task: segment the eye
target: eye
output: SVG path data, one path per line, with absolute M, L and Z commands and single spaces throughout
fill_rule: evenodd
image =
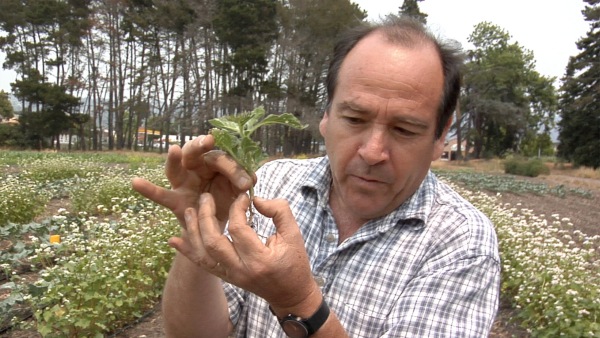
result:
M 364 120 L 360 118 L 349 116 L 344 116 L 343 119 L 347 121 L 350 124 L 354 125 L 358 125 L 364 123 Z
M 395 133 L 402 136 L 409 137 L 417 135 L 417 133 L 415 132 L 402 127 L 393 127 L 393 129 L 394 133 Z

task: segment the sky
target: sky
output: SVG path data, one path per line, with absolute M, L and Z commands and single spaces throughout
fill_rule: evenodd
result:
M 508 32 L 512 37 L 512 42 L 517 42 L 523 47 L 533 52 L 536 63 L 536 69 L 540 74 L 561 79 L 570 56 L 579 54 L 575 44 L 589 30 L 589 23 L 585 21 L 581 13 L 585 4 L 582 0 L 426 0 L 419 3 L 421 11 L 428 14 L 427 22 L 433 32 L 443 37 L 459 41 L 466 50 L 472 47 L 467 41 L 475 25 L 484 21 L 491 22 Z M 397 13 L 403 1 L 381 0 L 352 0 L 369 14 L 369 20 L 374 20 L 391 13 Z M 0 69 L 0 89 L 10 92 L 9 83 L 15 81 L 15 72 Z M 0 64 L 4 63 L 4 55 L 0 52 Z
M 420 11 L 428 15 L 427 24 L 433 32 L 443 37 L 459 41 L 465 50 L 472 48 L 467 39 L 478 23 L 486 21 L 496 25 L 508 32 L 512 37 L 511 42 L 516 42 L 524 48 L 533 52 L 536 63 L 536 70 L 542 75 L 553 77 L 560 79 L 564 74 L 569 58 L 579 53 L 575 43 L 580 39 L 585 36 L 590 26 L 581 13 L 585 6 L 583 0 L 425 0 L 419 3 Z M 368 20 L 375 20 L 390 13 L 397 13 L 402 4 L 402 0 L 395 1 L 385 0 L 351 0 L 368 13 Z

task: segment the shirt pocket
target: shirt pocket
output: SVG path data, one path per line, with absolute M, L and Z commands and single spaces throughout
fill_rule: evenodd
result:
M 346 329 L 350 337 L 377 337 L 383 335 L 386 330 L 386 323 L 388 310 L 385 306 L 378 309 L 371 306 L 369 306 L 374 304 L 365 304 L 361 305 L 355 302 L 351 303 L 346 302 L 341 304 L 336 310 L 336 314 Z

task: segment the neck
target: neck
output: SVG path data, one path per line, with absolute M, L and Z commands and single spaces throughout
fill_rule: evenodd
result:
M 333 214 L 333 217 L 337 225 L 339 236 L 339 245 L 345 240 L 353 235 L 361 226 L 368 221 L 359 217 L 348 208 L 341 200 L 333 187 L 332 187 L 329 200 L 329 204 Z

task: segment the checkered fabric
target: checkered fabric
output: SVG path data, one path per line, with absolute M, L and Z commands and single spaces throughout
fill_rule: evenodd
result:
M 414 195 L 391 214 L 364 224 L 356 233 L 342 243 L 338 243 L 338 232 L 328 202 L 331 174 L 327 157 L 307 160 L 280 160 L 267 163 L 259 170 L 256 195 L 267 199 L 282 198 L 288 200 L 303 235 L 314 277 L 320 286 L 325 299 L 351 337 L 487 337 L 498 306 L 500 275 L 500 262 L 493 225 L 485 216 L 430 172 Z M 225 290 L 229 301 L 231 320 L 236 326 L 235 337 L 286 337 L 271 313 L 265 301 L 254 295 L 226 283 Z M 275 232 L 271 219 L 257 216 L 257 231 L 264 239 Z

